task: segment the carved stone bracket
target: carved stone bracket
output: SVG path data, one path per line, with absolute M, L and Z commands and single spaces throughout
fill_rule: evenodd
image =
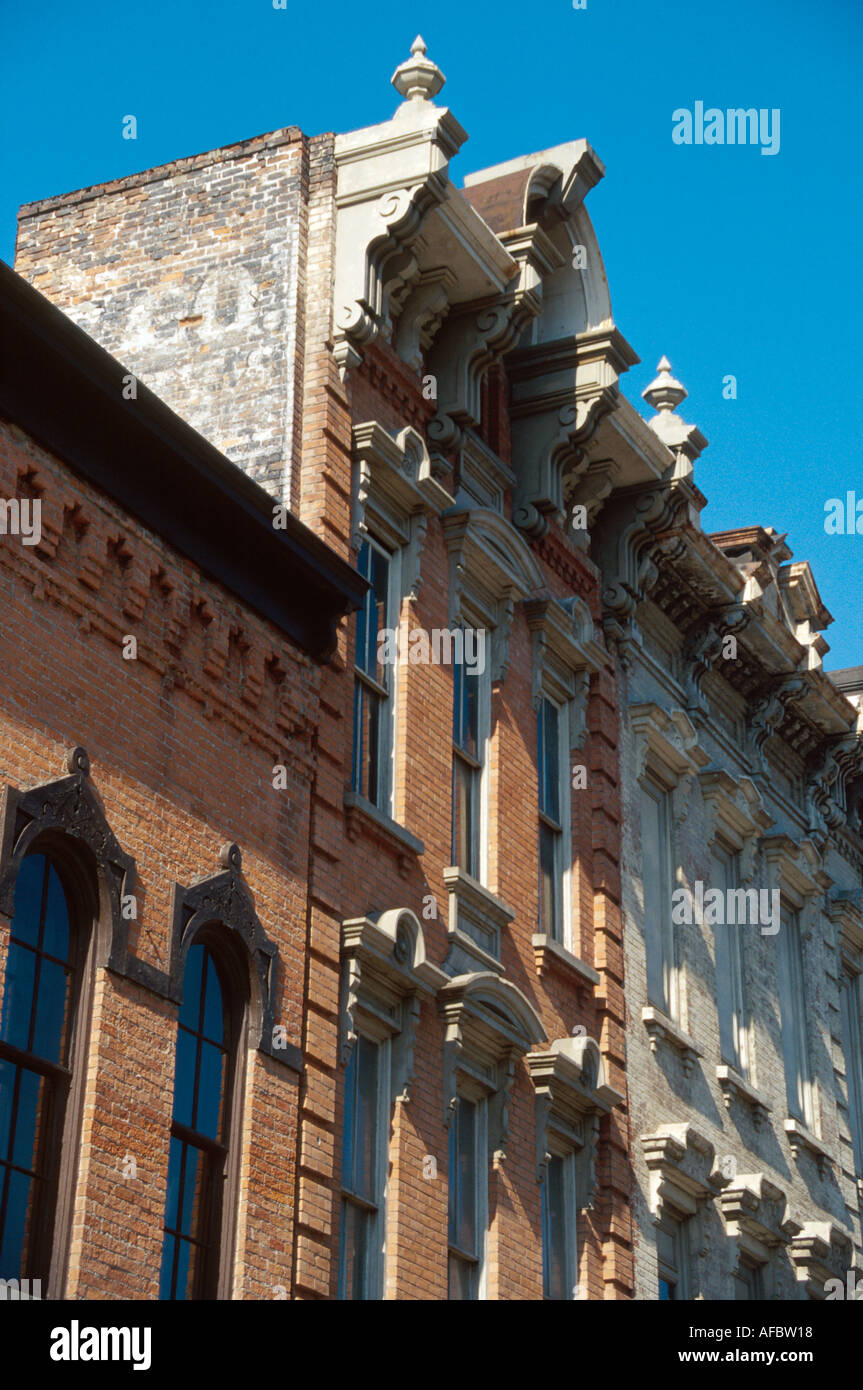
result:
M 748 778 L 735 779 L 724 769 L 711 765 L 698 774 L 705 810 L 708 844 L 722 838 L 739 857 L 739 876 L 742 883 L 748 883 L 753 876 L 760 837 L 773 825 L 772 819 L 765 809 L 760 795 L 753 781 Z
M 536 1094 L 536 1172 L 538 1181 L 543 1178 L 549 1158 L 548 1145 L 549 1130 L 554 1129 L 575 1150 L 577 1203 L 579 1208 L 593 1207 L 596 1190 L 596 1161 L 600 1119 L 625 1098 L 606 1082 L 604 1063 L 598 1044 L 591 1038 L 582 1036 L 556 1039 L 547 1051 L 529 1053 L 526 1059 Z
M 636 741 L 636 777 L 640 780 L 650 775 L 672 792 L 672 814 L 677 824 L 687 817 L 691 794 L 697 773 L 710 762 L 709 756 L 699 744 L 696 731 L 687 714 L 681 710 L 666 711 L 653 701 L 630 706 L 629 717 Z
M 738 1174 L 728 1183 L 719 1200 L 728 1235 L 735 1244 L 737 1257 L 736 1268 L 744 1261 L 761 1269 L 767 1298 L 773 1296 L 775 1284 L 774 1252 L 787 1245 L 801 1230 L 800 1224 L 786 1215 L 787 1195 L 762 1173 Z
M 414 1071 L 414 1052 L 420 1008 L 423 1001 L 431 1000 L 448 977 L 427 958 L 423 928 L 415 914 L 405 907 L 342 922 L 341 954 L 343 963 L 341 1061 L 346 1065 L 360 1026 L 376 1037 L 392 1038 L 392 1093 L 394 1099 L 408 1102 Z
M 608 664 L 608 652 L 593 638 L 594 624 L 588 607 L 583 599 L 573 596 L 561 601 L 544 595 L 524 601 L 524 611 L 532 637 L 532 689 L 533 707 L 538 710 L 543 694 L 568 705 L 570 713 L 570 750 L 580 746 L 586 731 L 586 714 L 590 677 Z
M 688 706 L 693 711 L 706 712 L 706 703 L 702 689 L 703 677 L 721 661 L 727 638 L 743 630 L 750 623 L 751 615 L 742 605 L 732 605 L 719 615 L 714 615 L 706 622 L 699 626 L 689 639 L 684 654 L 684 662 L 687 674 Z
M 370 532 L 402 553 L 401 590 L 413 601 L 417 598 L 421 584 L 420 568 L 429 515 L 438 514 L 453 504 L 453 499 L 435 478 L 425 440 L 414 428 L 406 427 L 394 438 L 375 420 L 353 426 L 354 457 L 352 512 L 352 545 L 357 551 Z

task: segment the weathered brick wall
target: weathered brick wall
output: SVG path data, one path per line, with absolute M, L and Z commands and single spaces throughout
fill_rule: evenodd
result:
M 264 930 L 279 948 L 274 1015 L 293 1047 L 302 1046 L 308 840 L 319 669 L 276 631 L 12 426 L 0 421 L 0 496 L 41 496 L 43 539 L 38 547 L 23 546 L 17 536 L 0 537 L 0 580 L 6 655 L 0 703 L 0 783 L 22 789 L 64 776 L 64 752 L 77 743 L 90 753 L 92 783 L 113 833 L 136 864 L 137 920 L 130 922 L 130 948 L 139 959 L 164 972 L 169 966 L 172 888 L 221 872 L 217 853 L 227 841 L 241 845 L 242 872 Z M 171 1119 L 177 1008 L 159 995 L 101 968 L 94 987 L 67 1297 L 156 1298 L 158 1290 Z M 239 1067 L 246 1075 L 242 1130 L 243 1150 L 234 1282 L 236 1298 L 274 1298 L 276 1285 L 291 1289 L 299 1081 L 295 1072 L 258 1052 L 241 1049 Z M 0 994 L 9 936 L 8 920 L 0 917 Z M 137 660 L 122 659 L 123 637 L 137 638 Z M 274 764 L 287 768 L 287 789 L 273 789 Z M 137 1178 L 123 1178 L 124 1156 L 135 1158 Z
M 297 455 L 300 426 L 301 330 L 306 232 L 304 186 L 306 141 L 294 127 L 108 183 L 28 205 L 20 210 L 15 268 L 205 437 L 276 496 L 291 502 L 291 466 Z
M 447 955 L 448 896 L 442 874 L 451 859 L 452 670 L 446 666 L 401 664 L 398 688 L 395 818 L 425 845 L 423 856 L 411 855 L 360 813 L 347 818 L 343 802 L 351 766 L 353 625 L 339 651 L 346 670 L 324 672 L 312 849 L 310 955 L 300 1183 L 297 1291 L 300 1296 L 335 1297 L 337 1282 L 339 1193 L 344 1070 L 338 1058 L 340 921 L 396 907 L 409 908 L 421 919 L 429 958 L 440 965 Z M 589 769 L 588 789 L 573 795 L 574 914 L 576 950 L 601 973 L 596 993 L 565 969 L 538 977 L 532 939 L 538 921 L 536 715 L 532 702 L 532 647 L 525 617 L 517 611 L 511 635 L 509 673 L 492 696 L 490 888 L 518 911 L 501 944 L 506 978 L 523 991 L 542 1017 L 549 1041 L 581 1026 L 601 1043 L 610 1083 L 625 1092 L 620 896 L 616 689 L 611 670 L 593 681 L 588 708 L 588 732 L 579 757 Z M 447 1132 L 443 1118 L 443 1023 L 434 1004 L 420 1011 L 410 1101 L 394 1104 L 388 1158 L 385 1297 L 443 1300 L 447 1289 Z M 422 398 L 420 376 L 411 372 L 386 343 L 376 342 L 342 386 L 326 346 L 315 352 L 308 329 L 302 516 L 342 553 L 350 553 L 350 424 L 376 418 L 392 435 L 409 423 L 422 431 L 435 404 Z M 510 1134 L 506 1160 L 489 1162 L 489 1297 L 537 1299 L 542 1297 L 540 1191 L 536 1176 L 535 1093 L 525 1066 L 520 1066 L 509 1100 Z M 579 1217 L 579 1281 L 586 1298 L 628 1297 L 633 1286 L 626 1109 L 602 1122 L 598 1158 L 599 1200 Z M 449 562 L 440 523 L 431 517 L 423 548 L 419 597 L 402 605 L 402 627 L 446 628 L 449 620 Z M 536 548 L 549 590 L 561 597 L 577 591 L 599 617 L 596 569 L 558 535 Z M 508 455 L 508 421 L 503 373 L 495 373 L 485 429 Z M 311 265 L 327 264 L 329 241 L 323 217 Z M 437 1178 L 424 1176 L 424 1161 L 434 1158 Z

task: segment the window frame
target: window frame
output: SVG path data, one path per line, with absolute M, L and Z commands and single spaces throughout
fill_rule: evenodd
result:
M 646 860 L 644 852 L 644 829 L 645 801 L 650 800 L 658 806 L 658 833 L 659 851 L 657 873 L 659 899 L 654 912 L 648 909 L 646 883 L 643 874 L 643 925 L 645 944 L 646 993 L 648 1004 L 658 1009 L 673 1021 L 680 1022 L 680 986 L 677 956 L 677 941 L 672 915 L 672 894 L 677 874 L 674 849 L 672 791 L 657 777 L 649 775 L 640 780 L 642 866 Z M 655 997 L 650 979 L 658 963 L 662 979 L 661 998 Z
M 457 1103 L 451 1119 L 448 1138 L 447 1251 L 448 1274 L 447 1283 L 447 1301 L 485 1301 L 487 1297 L 488 1275 L 489 1213 L 489 1189 L 488 1096 L 485 1090 L 465 1075 L 460 1075 L 457 1089 Z M 476 1253 L 461 1250 L 452 1240 L 453 1153 L 457 1143 L 458 1109 L 463 1100 L 475 1105 L 475 1131 L 474 1175 L 475 1181 L 474 1214 L 476 1237 Z M 452 1298 L 452 1260 L 470 1263 L 475 1267 L 475 1291 L 469 1300 Z
M 537 751 L 539 794 L 538 810 L 539 930 L 568 950 L 573 950 L 572 907 L 572 834 L 570 758 L 570 744 L 571 700 L 556 698 L 544 690 L 540 695 L 537 713 Z M 541 760 L 545 750 L 544 729 L 544 712 L 546 703 L 557 711 L 558 794 L 561 820 L 556 824 L 543 808 L 543 788 L 546 780 Z M 542 856 L 542 836 L 543 826 L 554 834 L 555 910 L 550 932 L 544 917 L 544 902 Z
M 0 1056 L 14 1065 L 44 1075 L 47 1068 L 56 1078 L 57 1089 L 65 1090 L 51 1120 L 50 1130 L 40 1141 L 40 1149 L 53 1146 L 43 1192 L 36 1207 L 37 1237 L 20 1278 L 42 1280 L 44 1297 L 55 1300 L 64 1297 L 72 1230 L 72 1218 L 80 1157 L 80 1139 L 87 1075 L 99 903 L 96 889 L 77 854 L 62 835 L 48 831 L 36 836 L 19 862 L 15 877 L 15 887 L 25 859 L 43 855 L 55 869 L 63 887 L 68 912 L 70 941 L 69 960 L 71 983 L 68 998 L 69 1023 L 67 1065 L 57 1067 L 36 1054 L 0 1042 Z M 13 911 L 0 1002 L 1 1014 L 12 942 Z
M 452 693 L 453 713 L 451 803 L 451 866 L 459 868 L 485 887 L 489 887 L 490 833 L 490 766 L 491 726 L 491 679 L 490 664 L 487 658 L 484 669 L 474 677 L 477 684 L 477 756 L 472 755 L 458 743 L 456 736 L 456 719 L 460 684 L 469 674 L 464 663 L 454 665 Z M 459 765 L 468 769 L 472 822 L 475 827 L 476 845 L 469 848 L 470 864 L 461 864 L 458 841 L 456 785 Z M 492 634 L 486 629 L 486 652 L 490 649 Z M 475 625 L 459 624 L 467 628 Z
M 397 768 L 396 752 L 400 666 L 398 648 L 395 661 L 389 664 L 390 686 L 382 685 L 357 663 L 359 612 L 354 623 L 354 644 L 351 779 L 351 787 L 355 794 L 392 819 L 395 815 Z M 401 583 L 402 550 L 397 544 L 387 545 L 370 531 L 363 536 L 357 557 L 358 572 L 362 574 L 361 561 L 365 547 L 383 556 L 387 563 L 387 585 L 384 620 L 378 630 L 387 629 L 400 633 Z M 365 762 L 358 768 L 358 735 L 363 738 L 364 722 L 358 719 L 358 698 L 362 692 L 377 701 L 379 710 L 377 766 L 375 770 L 377 797 L 369 797 L 363 789 Z M 374 600 L 371 583 L 367 596 Z
M 544 1167 L 541 1188 L 543 1277 L 543 1301 L 575 1301 L 577 1297 L 579 1253 L 577 1227 L 578 1200 L 577 1193 L 576 1155 L 572 1146 L 549 1125 L 547 1133 L 548 1159 Z M 564 1277 L 570 1292 L 564 1299 L 557 1299 L 549 1291 L 549 1252 L 547 1242 L 549 1228 L 547 1195 L 548 1167 L 551 1161 L 560 1161 L 563 1166 L 562 1178 L 563 1192 L 563 1230 L 564 1244 L 563 1255 Z
M 224 1083 L 223 1144 L 207 1140 L 208 1147 L 220 1147 L 224 1154 L 221 1187 L 210 1221 L 216 1228 L 208 1263 L 197 1277 L 195 1293 L 188 1299 L 158 1299 L 167 1302 L 223 1301 L 232 1298 L 237 1227 L 246 1085 L 247 1053 L 251 1015 L 251 1001 L 248 965 L 222 923 L 213 921 L 200 926 L 188 946 L 203 945 L 211 954 L 218 974 L 230 1035 Z M 198 1146 L 198 1138 L 208 1138 L 175 1120 L 176 1088 L 176 1050 L 172 1094 L 170 1139 L 178 1138 L 184 1144 Z M 162 1230 L 162 1259 L 169 1232 L 166 1225 L 168 1194 L 167 1185 Z M 179 1013 L 175 1034 L 175 1050 L 180 1036 Z M 188 951 L 183 962 L 182 982 L 184 988 Z
M 386 1237 L 392 1074 L 392 1041 L 389 1033 L 373 1028 L 367 1022 L 358 1028 L 346 1069 L 343 1090 L 342 1145 L 340 1175 L 339 1220 L 339 1241 L 336 1296 L 339 1301 L 378 1301 L 383 1300 L 386 1263 Z M 376 1200 L 372 1203 L 346 1188 L 344 1167 L 346 1134 L 345 1117 L 347 1106 L 347 1080 L 352 1062 L 358 1058 L 361 1039 L 378 1049 L 374 1123 L 376 1139 L 373 1180 Z M 370 1229 L 365 1285 L 362 1293 L 348 1298 L 345 1293 L 345 1226 L 344 1213 L 346 1204 L 374 1213 Z
M 809 1034 L 807 1001 L 805 986 L 805 958 L 800 913 L 783 897 L 781 904 L 777 975 L 779 996 L 781 1044 L 786 1085 L 786 1103 L 789 1117 L 797 1120 L 814 1133 L 816 1124 L 814 1087 L 815 1083 Z M 793 1079 L 797 1097 L 791 1097 Z M 787 1009 L 783 1003 L 783 995 L 787 1000 Z
M 663 1300 L 660 1295 L 659 1301 L 689 1301 L 691 1296 L 691 1273 L 689 1261 L 688 1236 L 688 1221 L 679 1219 L 665 1212 L 657 1227 L 657 1273 L 659 1286 L 665 1283 L 669 1290 L 668 1300 Z M 662 1252 L 659 1238 L 663 1234 L 671 1243 L 672 1261 L 667 1261 Z
M 721 1062 L 730 1066 L 745 1080 L 752 1080 L 750 1024 L 745 983 L 744 944 L 739 924 L 717 923 L 713 925 L 717 1015 Z M 712 861 L 722 864 L 722 882 L 712 886 L 721 887 L 727 903 L 727 890 L 738 885 L 740 860 L 739 854 L 722 839 L 717 837 L 710 846 Z M 731 1035 L 731 1050 L 728 1056 L 723 1046 L 722 1007 L 720 984 L 720 941 L 726 944 L 722 952 L 728 987 L 727 993 L 728 1019 Z
M 845 962 L 840 979 L 840 1006 L 841 1028 L 846 1069 L 849 1129 L 851 1134 L 856 1176 L 863 1176 L 863 974 Z

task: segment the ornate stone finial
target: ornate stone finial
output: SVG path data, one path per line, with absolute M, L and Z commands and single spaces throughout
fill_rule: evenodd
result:
M 76 746 L 67 752 L 65 758 L 66 771 L 71 774 L 81 773 L 86 778 L 90 773 L 90 763 L 86 750 L 80 746 Z
M 242 856 L 239 846 L 235 843 L 226 843 L 220 848 L 219 855 L 219 860 L 224 868 L 232 870 L 234 873 L 239 874 L 242 868 Z
M 658 376 L 642 391 L 642 397 L 656 410 L 661 413 L 674 411 L 689 394 L 681 383 L 671 376 L 669 360 L 663 355 L 657 366 Z
M 670 363 L 664 355 L 657 365 L 657 376 L 642 393 L 643 399 L 657 411 L 656 415 L 648 421 L 649 426 L 676 457 L 678 470 L 675 476 L 682 476 L 692 472 L 692 463 L 707 445 L 707 440 L 695 426 L 687 424 L 675 411 L 688 394 L 682 384 L 671 375 Z
M 426 46 L 421 36 L 417 35 L 411 47 L 412 58 L 399 65 L 392 77 L 392 84 L 405 100 L 415 100 L 430 101 L 442 88 L 446 80 L 444 75 L 434 62 L 426 58 Z

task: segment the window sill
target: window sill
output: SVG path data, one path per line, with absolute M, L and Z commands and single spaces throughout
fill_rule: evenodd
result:
M 537 933 L 532 936 L 532 940 L 537 974 L 541 976 L 547 971 L 556 971 L 575 978 L 579 988 L 593 988 L 600 983 L 600 977 L 596 970 L 571 952 L 555 939 L 547 934 Z
M 357 841 L 363 832 L 370 833 L 397 855 L 400 873 L 407 877 L 415 857 L 425 854 L 425 847 L 421 841 L 362 796 L 351 789 L 346 787 L 344 794 L 347 838 L 353 843 Z
M 824 1176 L 826 1167 L 830 1161 L 830 1151 L 801 1121 L 789 1116 L 784 1123 L 784 1129 L 789 1142 L 794 1160 L 798 1161 L 802 1150 L 807 1152 L 817 1161 L 819 1176 Z
M 477 968 L 494 970 L 503 974 L 501 959 L 501 934 L 516 916 L 513 910 L 487 888 L 457 866 L 449 866 L 443 869 L 443 877 L 449 896 L 449 916 L 448 933 L 450 948 L 445 969 L 452 969 L 459 973 Z
M 680 1055 L 685 1077 L 690 1075 L 697 1060 L 703 1055 L 691 1037 L 680 1029 L 665 1013 L 653 1006 L 648 1005 L 642 1008 L 642 1021 L 649 1035 L 651 1052 L 658 1053 L 660 1040 L 669 1046 Z
M 755 1128 L 759 1130 L 771 1111 L 771 1107 L 758 1091 L 731 1066 L 724 1064 L 716 1067 L 717 1080 L 722 1091 L 726 1110 L 730 1110 L 732 1101 L 735 1096 L 743 1103 L 751 1108 Z

